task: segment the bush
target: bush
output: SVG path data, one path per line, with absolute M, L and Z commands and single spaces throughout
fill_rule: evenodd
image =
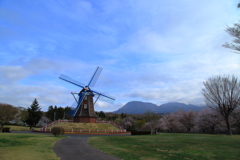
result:
M 131 131 L 131 135 L 151 135 L 151 131 Z
M 64 133 L 64 128 L 62 127 L 54 127 L 51 129 L 51 133 L 55 136 L 63 135 Z
M 3 133 L 6 132 L 10 133 L 10 127 L 3 127 L 2 130 Z

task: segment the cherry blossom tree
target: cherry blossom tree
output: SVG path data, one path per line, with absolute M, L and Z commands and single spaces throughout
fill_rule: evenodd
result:
M 197 115 L 197 113 L 193 111 L 185 111 L 185 112 L 181 110 L 177 111 L 178 120 L 181 124 L 182 122 L 183 127 L 185 128 L 185 132 L 189 133 L 192 132 L 193 132 L 194 124 L 195 126 L 194 120 L 195 122 L 195 118 Z
M 161 124 L 160 122 L 160 127 L 161 129 L 171 133 L 176 132 L 178 132 L 182 127 L 183 129 L 183 125 L 179 122 L 179 118 L 177 114 L 174 111 L 173 113 L 167 114 L 163 116 L 160 120 Z
M 209 129 L 211 133 L 215 133 L 215 128 L 216 130 L 217 125 L 219 125 L 222 121 L 223 120 L 221 116 L 217 111 L 210 108 L 206 108 L 202 110 L 197 114 L 199 115 L 195 118 L 196 130 L 197 128 L 200 132 L 207 133 L 209 132 Z

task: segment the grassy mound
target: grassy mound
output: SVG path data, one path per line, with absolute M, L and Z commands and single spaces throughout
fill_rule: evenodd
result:
M 4 127 L 10 127 L 10 131 L 29 131 L 30 129 L 31 128 L 27 126 L 23 126 L 11 125 L 4 125 Z M 37 130 L 39 128 L 34 127 L 32 128 Z
M 47 129 L 49 129 L 53 127 L 59 126 L 57 127 L 62 127 L 66 130 L 73 130 L 71 129 L 78 130 L 90 130 L 88 129 L 93 130 L 119 130 L 119 129 L 111 125 L 106 123 L 107 124 L 103 123 L 69 123 L 65 122 L 67 123 L 59 123 L 52 126 Z

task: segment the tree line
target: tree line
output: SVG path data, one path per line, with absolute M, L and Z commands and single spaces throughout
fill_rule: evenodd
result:
M 211 77 L 203 83 L 205 88 L 202 89 L 202 93 L 208 108 L 199 112 L 188 111 L 186 112 L 180 111 L 161 116 L 152 112 L 147 112 L 142 116 L 137 115 L 133 116 L 128 116 L 123 113 L 119 115 L 113 113 L 95 112 L 98 116 L 98 120 L 108 120 L 113 121 L 124 128 L 129 129 L 143 129 L 147 127 L 153 132 L 157 129 L 168 132 L 207 133 L 219 133 L 226 132 L 229 136 L 232 132 L 239 134 L 240 132 L 240 112 L 239 108 L 240 102 L 240 83 L 236 77 L 234 75 L 230 76 L 217 76 Z M 20 107 L 17 108 L 7 104 L 0 103 L 0 117 L 1 131 L 4 124 L 12 120 L 20 119 L 31 127 L 37 124 L 43 114 L 37 100 L 35 98 L 33 102 L 27 109 Z M 68 107 L 64 108 L 55 106 L 49 106 L 48 110 L 44 115 L 52 121 L 60 119 L 72 119 L 67 113 L 70 108 Z
M 41 108 L 36 98 L 35 98 L 30 106 L 31 107 L 26 108 L 22 107 L 16 107 L 12 105 L 4 103 L 0 103 L 0 132 L 2 132 L 2 129 L 5 124 L 10 124 L 12 123 L 20 125 L 28 125 L 32 130 L 32 127 L 36 126 L 41 118 L 44 116 L 48 118 L 51 122 L 52 121 L 60 119 L 72 119 L 72 117 L 66 113 L 70 110 L 70 107 L 68 107 L 62 108 L 64 107 L 50 106 L 48 107 L 48 111 L 46 112 L 41 111 Z

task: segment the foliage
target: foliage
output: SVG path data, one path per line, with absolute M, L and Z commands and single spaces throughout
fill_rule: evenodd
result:
M 32 126 L 35 126 L 41 118 L 42 114 L 42 112 L 37 100 L 38 99 L 34 99 L 34 100 L 30 107 L 29 106 L 27 110 L 28 112 L 28 116 L 27 114 L 26 122 L 30 127 L 31 130 Z
M 46 113 L 46 117 L 50 119 L 52 121 L 54 121 L 60 119 L 69 119 L 73 118 L 71 116 L 67 114 L 70 108 L 71 107 L 64 107 L 66 108 L 58 107 L 56 105 L 53 107 L 54 106 L 50 106 L 49 105 L 48 110 Z
M 144 126 L 146 122 L 145 123 L 145 119 L 141 119 L 143 120 L 136 120 L 134 123 L 135 129 L 139 130 Z
M 0 126 L 1 124 L 0 129 L 0 134 L 2 131 L 2 129 L 5 124 L 10 121 L 14 120 L 16 115 L 17 115 L 18 112 L 16 108 L 13 106 L 9 104 L 0 103 Z
M 27 118 L 28 112 L 26 108 L 22 107 L 18 106 L 20 107 L 17 107 L 18 112 L 16 116 L 15 121 L 19 124 L 24 124 L 25 123 Z
M 208 107 L 212 108 L 219 112 L 223 117 L 225 120 L 227 128 L 227 135 L 232 135 L 231 126 L 229 119 L 232 112 L 238 107 L 239 107 L 240 101 L 240 84 L 237 79 L 234 75 L 230 78 L 229 76 L 222 76 L 224 77 L 218 76 L 209 78 L 204 84 L 205 88 L 203 90 L 203 95 L 205 99 L 205 101 Z
M 64 128 L 62 127 L 54 127 L 51 129 L 51 133 L 55 136 L 63 135 L 64 133 Z
M 102 111 L 98 112 L 96 112 L 96 116 L 97 115 L 99 120 L 105 120 L 106 118 L 106 116 L 104 112 Z
M 56 137 L 51 135 L 29 134 L 24 134 L 14 133 L 8 134 L 10 133 L 2 133 L 0 137 L 0 159 L 3 160 L 16 160 L 14 159 L 21 160 L 50 160 L 57 160 L 60 158 L 56 157 L 56 156 L 51 148 L 60 137 Z
M 146 121 L 147 122 L 146 125 L 150 127 L 151 131 L 151 134 L 153 134 L 156 129 L 157 128 L 158 128 L 160 117 L 157 113 L 152 112 L 148 111 L 147 110 L 144 114 Z
M 227 137 L 224 135 L 193 134 L 185 134 L 165 133 L 161 133 L 153 136 L 146 135 L 132 136 L 124 136 L 92 137 L 89 138 L 88 142 L 94 147 L 101 150 L 107 154 L 110 154 L 118 157 L 121 159 L 129 159 L 133 160 L 146 159 L 165 159 L 169 160 L 184 159 L 205 160 L 209 159 L 213 160 L 226 159 L 239 159 L 240 153 L 239 154 L 240 140 L 240 136 L 235 136 Z

